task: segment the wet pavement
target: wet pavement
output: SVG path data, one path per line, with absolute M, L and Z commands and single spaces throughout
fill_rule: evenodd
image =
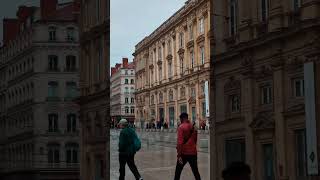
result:
M 154 132 L 137 132 L 142 141 L 142 149 L 136 154 L 135 158 L 136 164 L 140 173 L 145 180 L 173 180 L 174 176 L 176 161 L 176 151 L 175 147 L 176 139 L 176 133 Z M 111 130 L 111 139 L 110 143 L 111 151 L 111 180 L 118 180 L 119 174 L 119 169 L 118 154 L 117 150 L 118 142 L 119 130 Z M 208 148 L 199 148 L 198 157 L 198 165 L 202 180 L 209 180 L 209 157 Z M 194 180 L 194 177 L 192 173 L 189 165 L 187 164 L 184 169 L 181 176 L 180 180 Z M 126 170 L 126 180 L 136 180 L 127 165 Z M 209 136 L 200 134 L 198 138 L 204 140 Z

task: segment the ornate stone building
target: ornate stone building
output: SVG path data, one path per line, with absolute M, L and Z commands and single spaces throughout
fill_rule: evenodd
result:
M 246 161 L 253 170 L 252 179 L 263 179 L 267 180 L 280 179 L 291 180 L 308 179 L 308 174 L 317 175 L 312 178 L 319 179 L 318 172 L 318 159 L 320 139 L 320 114 L 320 97 L 319 90 L 320 86 L 319 35 L 320 6 L 318 1 L 310 0 L 228 0 L 212 0 L 213 7 L 212 20 L 212 27 L 215 27 L 211 40 L 212 44 L 211 69 L 211 101 L 210 111 L 211 115 L 212 129 L 210 136 L 211 154 L 211 179 L 221 179 L 221 172 L 223 168 L 233 161 Z
M 3 19 L 3 44 L 0 48 L 0 161 L 0 180 L 28 180 L 59 179 L 74 180 L 79 179 L 79 126 L 78 115 L 79 107 L 72 100 L 78 96 L 79 76 L 78 72 L 79 66 L 79 45 L 77 15 L 79 11 L 79 2 L 60 3 L 56 0 L 40 0 L 40 7 L 34 7 L 20 6 L 17 12 L 17 19 Z
M 80 108 L 81 134 L 81 160 L 80 175 L 83 180 L 104 180 L 109 179 L 109 123 L 110 119 L 109 90 L 110 81 L 109 66 L 109 52 L 110 14 L 109 12 L 110 0 L 81 0 L 80 23 L 80 44 L 81 48 L 80 57 L 80 80 L 81 96 L 79 100 Z
M 200 119 L 205 120 L 204 85 L 205 81 L 209 80 L 209 63 L 210 41 L 209 43 L 210 18 L 209 14 L 210 8 L 210 4 L 208 0 L 188 0 L 183 7 L 179 10 L 151 34 L 138 43 L 134 54 L 135 58 L 136 84 L 136 119 L 138 126 L 146 127 L 145 122 L 149 122 L 158 121 L 163 123 L 167 122 L 170 127 L 175 127 L 179 120 L 179 114 L 182 112 L 188 112 L 192 120 L 198 122 Z

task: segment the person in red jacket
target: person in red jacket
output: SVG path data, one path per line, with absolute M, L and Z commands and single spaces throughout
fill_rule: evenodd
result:
M 196 180 L 201 180 L 201 179 L 198 168 L 197 161 L 197 131 L 188 119 L 188 114 L 183 112 L 180 116 L 181 125 L 178 127 L 177 148 L 177 163 L 176 167 L 174 180 L 180 180 L 181 173 L 184 167 L 187 162 L 189 163 Z

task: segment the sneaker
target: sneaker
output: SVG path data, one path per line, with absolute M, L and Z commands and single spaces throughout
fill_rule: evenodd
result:
M 143 178 L 138 179 L 141 180 L 143 180 Z

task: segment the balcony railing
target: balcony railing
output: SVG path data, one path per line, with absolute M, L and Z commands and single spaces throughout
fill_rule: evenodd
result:
M 61 101 L 60 97 L 47 97 L 46 100 L 50 102 L 57 102 Z

